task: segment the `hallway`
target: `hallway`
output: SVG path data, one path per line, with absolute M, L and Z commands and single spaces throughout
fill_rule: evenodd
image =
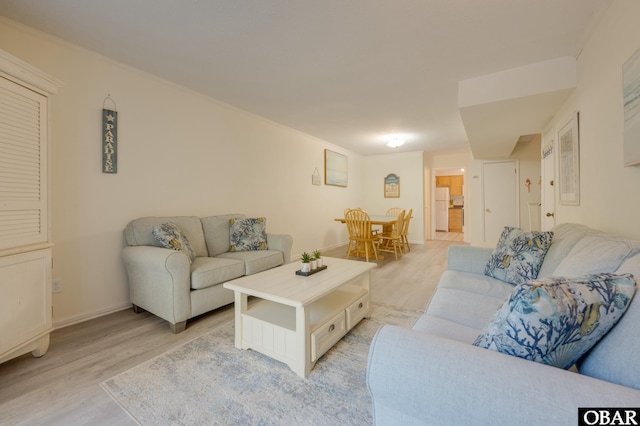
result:
M 433 240 L 442 241 L 464 242 L 464 233 L 438 231 L 437 231 L 436 230 Z

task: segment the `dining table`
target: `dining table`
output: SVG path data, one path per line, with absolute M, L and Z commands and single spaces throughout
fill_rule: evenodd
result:
M 397 220 L 397 216 L 375 215 L 370 215 L 371 224 L 374 225 L 390 226 L 394 224 Z M 345 223 L 345 218 L 343 217 L 341 218 L 337 218 L 334 220 L 342 223 Z
M 377 215 L 369 215 L 372 227 L 374 225 L 382 225 L 382 232 L 389 232 L 392 228 L 393 224 L 397 221 L 397 216 Z M 340 218 L 333 219 L 338 222 L 345 223 L 346 221 L 344 217 Z M 384 259 L 384 255 L 378 254 L 376 259 Z

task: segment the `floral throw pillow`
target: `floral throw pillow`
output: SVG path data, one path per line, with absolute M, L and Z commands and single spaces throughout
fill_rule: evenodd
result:
M 566 369 L 570 368 L 584 354 L 589 350 L 614 326 L 624 313 L 633 297 L 636 285 L 633 275 L 602 273 L 573 278 L 549 277 L 516 286 L 512 294 L 498 310 L 492 321 L 475 340 L 474 345 L 506 354 Z
M 191 245 L 180 229 L 176 224 L 170 222 L 155 226 L 152 229 L 152 233 L 154 237 L 163 247 L 184 252 L 187 256 L 191 264 L 195 258 L 195 253 Z
M 230 219 L 230 252 L 250 251 L 261 250 L 267 250 L 266 218 L 261 217 L 258 218 Z
M 542 263 L 552 241 L 553 231 L 541 232 L 535 231 L 527 232 L 519 228 L 505 227 L 496 247 L 485 268 L 485 275 L 516 285 L 537 278 Z

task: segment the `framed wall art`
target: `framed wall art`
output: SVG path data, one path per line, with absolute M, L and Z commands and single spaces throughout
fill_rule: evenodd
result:
M 400 192 L 399 177 L 393 173 L 389 173 L 384 179 L 384 198 L 400 198 Z
M 624 120 L 623 155 L 624 166 L 636 166 L 640 165 L 640 50 L 638 50 L 627 60 L 623 66 L 623 98 Z
M 348 187 L 348 156 L 326 149 L 325 149 L 325 184 L 330 185 L 344 187 Z
M 557 136 L 558 144 L 559 188 L 560 204 L 569 205 L 580 205 L 580 183 L 579 160 L 580 156 L 579 151 L 579 113 L 576 113 L 559 131 Z

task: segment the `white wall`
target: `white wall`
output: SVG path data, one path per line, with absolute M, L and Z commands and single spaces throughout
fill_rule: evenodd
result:
M 640 2 L 633 0 L 617 0 L 612 2 L 592 34 L 578 59 L 578 87 L 560 111 L 555 115 L 552 125 L 556 132 L 576 111 L 580 111 L 580 179 L 581 201 L 579 206 L 562 206 L 556 193 L 556 223 L 577 222 L 603 230 L 640 238 L 640 227 L 637 218 L 640 207 L 640 167 L 623 167 L 623 118 L 622 95 L 622 68 L 625 61 L 640 48 L 640 26 L 637 21 L 640 14 Z
M 332 219 L 342 216 L 344 207 L 364 204 L 363 157 L 294 130 L 222 104 L 212 99 L 6 20 L 0 17 L 0 47 L 63 82 L 65 86 L 52 98 L 51 121 L 52 222 L 54 249 L 54 278 L 63 279 L 63 292 L 54 295 L 54 324 L 63 325 L 124 307 L 129 304 L 126 275 L 121 258 L 124 226 L 133 218 L 151 215 L 208 215 L 234 213 L 268 217 L 268 232 L 293 234 L 293 256 L 304 250 L 333 247 L 347 240 L 346 228 Z M 118 155 L 118 174 L 101 174 L 101 112 L 104 98 L 109 94 L 115 100 L 119 114 Z M 349 184 L 347 188 L 310 184 L 316 166 L 322 175 L 325 147 L 349 156 Z
M 364 157 L 364 201 L 363 208 L 372 214 L 384 214 L 390 207 L 400 207 L 406 210 L 413 209 L 408 238 L 411 243 L 424 244 L 424 198 L 423 175 L 423 155 L 421 151 L 372 156 Z M 384 177 L 391 173 L 396 174 L 400 179 L 400 198 L 384 198 Z

